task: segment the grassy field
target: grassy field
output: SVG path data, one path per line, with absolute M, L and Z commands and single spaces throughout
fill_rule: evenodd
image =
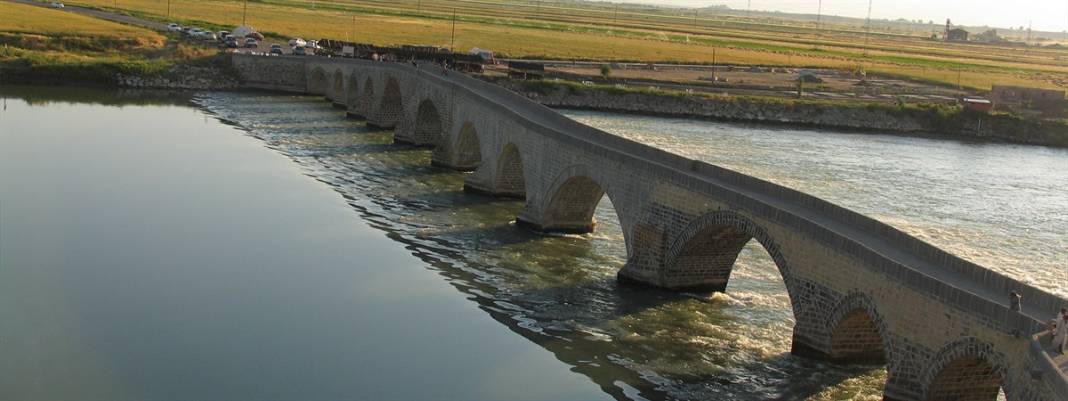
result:
M 215 52 L 170 41 L 165 36 L 150 30 L 110 22 L 62 11 L 6 2 L 0 8 L 0 69 L 4 77 L 12 82 L 40 82 L 44 83 L 79 82 L 109 82 L 118 73 L 149 75 L 157 73 L 179 61 L 187 61 L 207 57 Z
M 487 0 L 457 1 L 431 0 L 382 1 L 370 0 L 261 0 L 249 3 L 247 22 L 261 30 L 281 35 L 350 40 L 380 44 L 429 44 L 447 47 L 452 44 L 452 11 L 457 13 L 455 49 L 487 48 L 509 57 L 695 63 L 721 63 L 857 69 L 956 87 L 958 80 L 963 87 L 981 91 L 989 90 L 992 84 L 1014 84 L 1068 89 L 1068 51 L 1043 48 L 1013 48 L 971 43 L 949 44 L 929 40 L 920 33 L 878 30 L 866 38 L 862 27 L 827 25 L 817 29 L 813 24 L 733 15 L 672 15 L 668 11 L 624 6 L 617 12 L 612 5 Z M 169 18 L 166 0 L 74 0 L 69 3 L 119 9 L 158 18 L 232 25 L 241 24 L 242 2 L 210 0 L 172 0 Z

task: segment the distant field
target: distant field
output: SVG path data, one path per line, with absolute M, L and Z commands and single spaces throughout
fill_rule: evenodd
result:
M 160 72 L 177 62 L 185 62 L 210 56 L 215 50 L 196 47 L 171 41 L 165 36 L 147 29 L 110 22 L 63 11 L 3 1 L 0 7 L 0 69 L 6 79 L 19 83 L 34 82 L 50 83 L 75 82 L 112 82 L 118 74 L 132 74 L 149 75 Z
M 719 63 L 859 69 L 955 87 L 959 82 L 962 87 L 984 91 L 997 82 L 1068 89 L 1068 50 L 1011 48 L 977 44 L 949 44 L 928 40 L 919 33 L 875 31 L 866 40 L 862 28 L 830 25 L 817 28 L 813 24 L 767 19 L 751 19 L 736 15 L 673 15 L 666 11 L 624 7 L 618 12 L 610 5 L 579 5 L 548 2 L 408 0 L 404 1 L 344 0 L 315 1 L 299 0 L 262 0 L 248 4 L 248 23 L 261 30 L 287 36 L 351 40 L 381 44 L 429 44 L 447 47 L 452 43 L 452 12 L 457 12 L 455 48 L 462 50 L 474 47 L 488 48 L 508 57 L 698 63 Z M 211 0 L 172 0 L 170 19 L 203 22 L 227 26 L 241 24 L 242 2 Z M 167 18 L 166 0 L 75 0 L 69 3 L 126 10 L 163 19 Z
M 5 3 L 0 8 L 0 32 L 47 35 L 52 36 L 80 36 L 103 37 L 119 39 L 138 38 L 162 43 L 164 37 L 153 31 L 137 27 L 123 25 L 67 12 L 15 3 Z

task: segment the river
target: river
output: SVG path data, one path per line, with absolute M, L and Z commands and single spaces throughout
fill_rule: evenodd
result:
M 607 197 L 597 209 L 598 231 L 587 235 L 540 235 L 511 224 L 522 203 L 462 193 L 464 174 L 430 166 L 430 150 L 392 144 L 392 132 L 369 130 L 319 98 L 249 92 L 198 94 L 187 100 L 168 97 L 104 102 L 25 102 L 38 88 L 6 94 L 0 118 L 0 355 L 0 397 L 16 399 L 486 399 L 648 399 L 880 399 L 885 370 L 877 366 L 833 366 L 789 355 L 792 318 L 783 283 L 768 255 L 755 243 L 744 249 L 726 293 L 702 296 L 619 286 L 613 277 L 626 259 L 620 230 Z M 1068 244 L 1068 152 L 1037 147 L 961 143 L 920 138 L 798 130 L 565 110 L 570 117 L 608 131 L 797 188 L 873 216 L 982 264 L 1063 292 Z M 112 94 L 80 91 L 52 97 L 90 99 Z

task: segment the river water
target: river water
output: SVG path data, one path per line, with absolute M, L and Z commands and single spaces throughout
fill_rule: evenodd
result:
M 833 366 L 789 355 L 792 317 L 782 281 L 766 253 L 756 243 L 744 248 L 725 294 L 701 296 L 619 286 L 613 277 L 625 260 L 621 231 L 606 197 L 597 210 L 598 232 L 586 235 L 540 235 L 511 224 L 523 203 L 462 193 L 464 174 L 430 166 L 430 150 L 392 144 L 392 133 L 369 130 L 319 98 L 258 93 L 210 93 L 164 105 L 100 105 L 80 103 L 25 103 L 26 94 L 8 95 L 0 127 L 0 354 L 0 385 L 0 398 L 101 399 L 275 398 L 280 399 L 739 399 L 880 399 L 885 373 L 879 366 Z M 568 116 L 608 131 L 797 188 L 873 216 L 977 262 L 1062 293 L 1068 276 L 1068 152 L 1028 146 L 973 144 L 918 138 L 795 130 L 565 110 Z

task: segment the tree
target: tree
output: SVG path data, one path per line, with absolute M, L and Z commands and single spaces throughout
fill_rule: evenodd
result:
M 611 75 L 612 71 L 611 67 L 607 64 L 603 64 L 600 68 L 600 74 L 601 74 L 603 78 L 607 79 Z

